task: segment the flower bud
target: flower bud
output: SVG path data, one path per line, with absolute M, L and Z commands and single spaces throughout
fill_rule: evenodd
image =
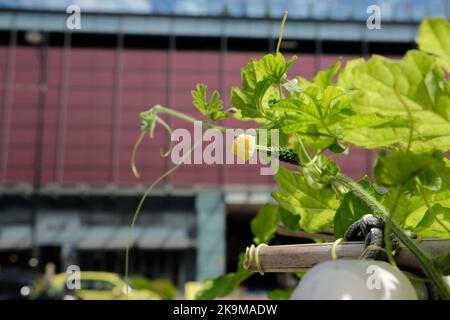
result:
M 247 161 L 248 160 L 252 157 L 256 149 L 256 146 L 255 137 L 251 135 L 241 134 L 236 138 L 234 139 L 233 144 L 233 154 L 242 159 Z

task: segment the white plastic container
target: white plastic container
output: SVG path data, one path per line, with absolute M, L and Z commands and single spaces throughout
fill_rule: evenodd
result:
M 383 261 L 361 260 L 331 260 L 320 264 L 310 269 L 303 277 L 291 296 L 291 300 L 416 300 L 418 299 L 415 289 L 407 277 L 398 269 Z

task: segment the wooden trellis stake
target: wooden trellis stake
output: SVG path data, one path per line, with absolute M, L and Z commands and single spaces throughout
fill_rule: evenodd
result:
M 249 270 L 262 273 L 267 272 L 302 272 L 307 270 L 317 264 L 331 259 L 331 250 L 334 243 L 315 243 L 311 244 L 304 244 L 284 245 L 268 246 L 264 245 L 256 247 L 254 245 L 247 247 L 244 264 Z M 365 248 L 364 242 L 341 242 L 336 247 L 337 259 L 358 259 Z M 450 250 L 450 239 L 422 239 L 419 245 L 431 258 Z M 400 267 L 413 270 L 420 270 L 420 266 L 413 254 L 401 244 L 395 255 L 395 260 Z

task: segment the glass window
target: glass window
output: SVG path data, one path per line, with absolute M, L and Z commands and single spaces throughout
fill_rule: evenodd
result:
M 108 281 L 98 280 L 81 280 L 81 290 L 103 291 L 111 291 L 114 289 L 115 285 L 112 283 Z

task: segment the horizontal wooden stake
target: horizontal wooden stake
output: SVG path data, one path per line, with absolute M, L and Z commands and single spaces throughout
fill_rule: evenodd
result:
M 265 272 L 300 272 L 305 271 L 317 264 L 331 259 L 331 250 L 334 243 L 315 243 L 313 244 L 300 244 L 271 246 L 247 247 L 245 258 L 245 265 L 249 270 L 262 273 Z M 364 242 L 342 242 L 336 246 L 337 259 L 358 259 L 365 248 Z M 430 257 L 434 257 L 447 251 L 450 250 L 450 239 L 423 239 L 419 245 Z M 413 254 L 405 247 L 401 245 L 397 251 L 395 257 L 397 264 L 404 269 L 420 270 L 420 266 Z
M 299 230 L 293 231 L 283 226 L 278 225 L 277 228 L 277 234 L 285 236 L 315 240 L 331 241 L 335 241 L 335 237 L 332 231 L 327 231 L 319 233 L 315 233 L 307 232 L 303 230 Z

